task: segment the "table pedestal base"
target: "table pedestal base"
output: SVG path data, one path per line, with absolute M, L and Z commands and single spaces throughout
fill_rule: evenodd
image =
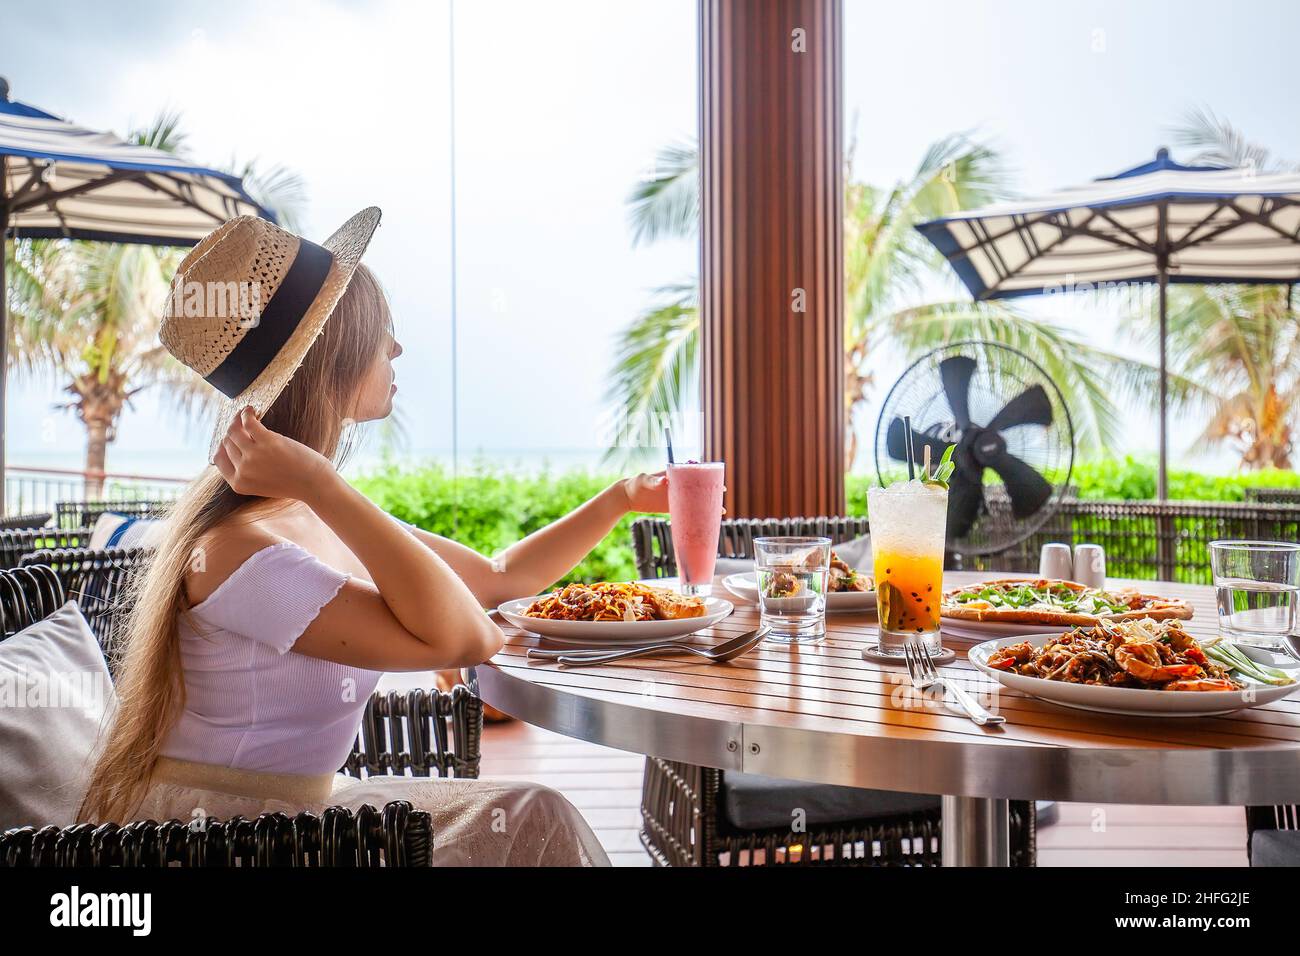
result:
M 942 798 L 941 859 L 943 867 L 972 867 L 976 866 L 1005 867 L 1010 865 L 1009 801 L 1002 799 L 944 796 Z

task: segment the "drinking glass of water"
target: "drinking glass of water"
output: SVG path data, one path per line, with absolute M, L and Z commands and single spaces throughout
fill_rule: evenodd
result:
M 1225 636 L 1240 643 L 1278 651 L 1283 650 L 1283 638 L 1295 632 L 1297 621 L 1297 594 L 1300 590 L 1300 544 L 1282 542 L 1226 541 L 1210 542 L 1212 568 L 1221 630 Z
M 825 633 L 825 613 L 831 542 L 827 537 L 755 537 L 755 568 L 760 600 L 761 623 L 771 629 L 770 641 L 797 642 L 821 639 Z

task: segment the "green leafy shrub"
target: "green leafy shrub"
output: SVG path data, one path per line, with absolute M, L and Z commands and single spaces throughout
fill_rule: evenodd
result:
M 354 480 L 355 486 L 389 513 L 420 528 L 458 541 L 489 557 L 576 508 L 608 486 L 614 478 L 578 471 L 524 475 L 480 466 L 460 476 L 454 487 L 450 471 L 437 465 L 406 467 L 390 465 Z M 563 581 L 628 580 L 637 576 L 631 546 L 630 525 L 635 516 L 626 516 Z
M 457 489 L 448 470 L 436 465 L 403 467 L 391 464 L 357 479 L 353 484 L 388 512 L 421 528 L 451 538 L 489 556 L 573 510 L 608 486 L 615 477 L 580 471 L 526 474 L 480 465 L 459 477 Z M 1155 497 L 1155 464 L 1127 456 L 1121 460 L 1096 460 L 1077 464 L 1070 477 L 1081 497 L 1093 499 L 1150 499 Z M 1267 470 L 1220 477 L 1179 469 L 1170 472 L 1170 498 L 1215 501 L 1241 501 L 1246 487 L 1300 487 L 1300 475 L 1291 471 Z M 629 515 L 562 581 L 628 580 L 636 576 L 629 527 L 636 516 Z M 876 481 L 874 476 L 854 474 L 846 478 L 847 514 L 866 515 L 867 488 Z

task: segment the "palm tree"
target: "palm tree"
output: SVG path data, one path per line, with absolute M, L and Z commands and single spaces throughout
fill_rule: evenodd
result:
M 1172 287 L 1169 296 L 1168 341 L 1171 366 L 1209 398 L 1210 412 L 1196 446 L 1202 450 L 1229 443 L 1240 453 L 1243 468 L 1291 468 L 1296 418 L 1300 412 L 1300 323 L 1285 286 L 1214 285 Z M 1275 158 L 1267 148 L 1252 142 L 1237 128 L 1206 109 L 1189 111 L 1174 129 L 1176 143 L 1194 151 L 1191 162 L 1247 168 L 1266 173 L 1298 168 Z M 1155 313 L 1148 310 L 1132 317 L 1131 329 L 1139 342 L 1154 347 L 1159 330 Z M 1187 400 L 1186 392 L 1174 392 L 1175 399 Z
M 5 250 L 10 302 L 9 355 L 11 367 L 20 375 L 61 378 L 71 398 L 63 407 L 74 412 L 86 431 L 85 464 L 87 497 L 100 495 L 108 447 L 115 439 L 120 414 L 134 396 L 146 388 L 163 386 L 172 406 L 183 415 L 193 415 L 208 405 L 210 390 L 200 387 L 199 379 L 172 358 L 158 341 L 158 328 L 167 289 L 185 250 L 145 245 L 57 240 L 26 240 L 10 243 Z M 264 207 L 273 209 L 281 220 L 293 222 L 304 200 L 301 178 L 279 166 L 260 174 L 255 162 L 244 165 L 245 186 Z M 180 154 L 185 142 L 178 114 L 164 112 L 147 128 L 131 133 L 128 141 Z
M 1007 175 L 998 153 L 960 133 L 930 145 L 913 176 L 884 191 L 846 176 L 845 243 L 846 310 L 845 345 L 846 460 L 851 469 L 859 452 L 857 437 L 873 380 L 870 361 L 881 344 L 891 342 L 913 356 L 950 342 L 977 339 L 1015 346 L 1037 360 L 1073 401 L 1072 406 L 1081 447 L 1095 451 L 1113 444 L 1119 428 L 1114 397 L 1153 385 L 1155 370 L 1140 362 L 1084 342 L 1055 323 L 1030 319 L 1005 305 L 956 300 L 925 302 L 927 291 L 946 275 L 940 256 L 913 228 L 917 223 L 1005 196 Z M 645 423 L 679 416 L 698 380 L 698 292 L 693 282 L 660 289 L 660 302 L 638 317 L 620 336 L 606 398 L 619 409 L 621 424 L 607 458 L 626 456 L 651 429 Z M 698 156 L 695 146 L 672 145 L 659 154 L 655 175 L 636 186 L 629 199 L 634 244 L 697 234 L 699 217 Z

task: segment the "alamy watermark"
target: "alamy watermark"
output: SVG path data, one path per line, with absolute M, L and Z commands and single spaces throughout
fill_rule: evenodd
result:
M 242 328 L 254 327 L 259 323 L 263 307 L 263 295 L 260 281 L 195 281 L 175 283 L 167 295 L 162 312 L 170 318 L 234 318 Z

